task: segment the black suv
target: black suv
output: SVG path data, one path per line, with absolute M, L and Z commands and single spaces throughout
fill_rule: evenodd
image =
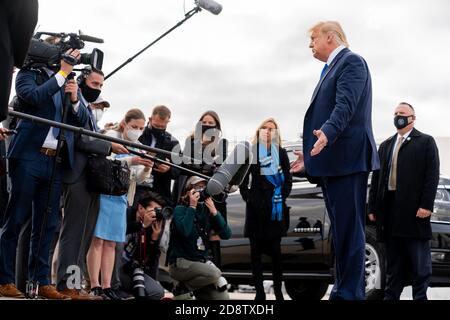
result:
M 282 246 L 283 268 L 286 291 L 292 299 L 321 299 L 325 294 L 329 285 L 334 282 L 334 256 L 331 244 L 330 223 L 326 211 L 321 188 L 311 184 L 304 178 L 294 175 L 292 192 L 287 200 L 287 204 L 290 208 L 290 225 L 287 237 L 282 238 Z M 224 275 L 231 284 L 251 284 L 251 272 L 249 240 L 243 236 L 245 213 L 245 204 L 238 191 L 228 197 L 228 222 L 232 231 L 232 239 L 221 241 L 222 251 L 222 270 Z M 450 179 L 441 178 L 436 198 L 432 221 L 433 237 L 431 243 L 432 251 L 433 273 L 430 286 L 450 286 Z M 383 245 L 375 241 L 375 226 L 368 222 L 366 228 L 366 294 L 368 299 L 382 298 L 385 278 L 384 253 Z M 287 149 L 291 162 L 295 159 L 294 150 L 301 150 L 301 143 L 295 143 L 283 146 Z M 271 279 L 270 257 L 263 257 L 266 279 Z

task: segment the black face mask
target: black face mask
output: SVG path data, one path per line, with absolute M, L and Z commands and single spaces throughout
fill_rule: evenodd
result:
M 155 137 L 157 139 L 164 137 L 165 131 L 167 130 L 163 129 L 155 128 L 151 128 L 151 131 L 152 133 Z
M 91 103 L 97 100 L 97 99 L 101 92 L 101 90 L 92 88 L 86 85 L 87 84 L 83 84 L 80 86 L 82 94 L 86 101 Z
M 211 129 L 216 129 L 216 126 L 202 125 L 202 134 L 205 134 L 205 132 Z
M 409 117 L 413 117 L 411 116 L 413 115 L 407 116 L 398 115 L 394 117 L 394 124 L 397 129 L 402 129 L 409 125 L 408 120 Z

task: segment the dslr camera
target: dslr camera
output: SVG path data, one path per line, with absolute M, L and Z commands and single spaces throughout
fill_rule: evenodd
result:
M 206 188 L 196 188 L 195 191 L 198 192 L 199 192 L 200 196 L 198 202 L 201 203 L 205 202 L 206 199 L 210 197 L 210 195 L 206 192 Z
M 37 68 L 46 67 L 54 70 L 60 68 L 60 63 L 61 59 L 72 65 L 83 64 L 89 65 L 94 68 L 100 70 L 102 69 L 103 59 L 104 55 L 102 51 L 96 48 L 90 53 L 81 53 L 81 58 L 78 60 L 70 55 L 66 55 L 65 52 L 70 49 L 83 49 L 85 45 L 84 41 L 99 43 L 104 43 L 103 39 L 84 35 L 80 30 L 79 33 L 63 33 L 37 32 L 30 41 L 29 50 L 22 68 Z M 45 41 L 40 37 L 43 35 L 52 36 L 59 40 L 53 44 Z
M 159 221 L 165 220 L 169 219 L 172 214 L 172 210 L 173 211 L 171 207 L 166 207 L 162 208 L 155 208 L 156 220 Z

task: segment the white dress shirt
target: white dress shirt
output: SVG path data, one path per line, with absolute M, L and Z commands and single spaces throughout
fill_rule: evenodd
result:
M 346 46 L 342 45 L 341 45 L 334 49 L 328 58 L 326 65 L 330 66 L 332 62 L 335 58 L 342 50 L 346 48 Z
M 43 148 L 47 148 L 56 150 L 58 141 L 53 135 L 52 131 L 53 127 L 50 127 L 50 128 L 42 146 Z M 56 80 L 59 87 L 61 87 L 65 84 L 66 80 L 66 78 L 59 73 L 58 73 L 54 76 Z M 72 105 L 73 107 L 74 112 L 77 113 L 80 104 L 79 100 L 77 103 Z M 47 68 L 44 68 L 44 69 L 49 77 L 51 77 L 54 73 L 53 71 Z M 59 91 L 54 94 L 60 94 L 60 91 Z
M 394 154 L 394 152 L 392 152 L 391 158 L 389 164 L 390 162 L 389 175 L 388 181 L 390 181 L 392 172 L 392 165 Z M 412 131 L 412 129 L 406 133 L 401 137 L 403 137 L 402 142 L 403 143 L 407 140 L 409 136 Z M 395 143 L 392 150 L 395 150 L 399 141 L 399 134 L 397 134 L 395 141 Z M 390 188 L 390 184 L 388 184 L 388 190 L 392 190 Z

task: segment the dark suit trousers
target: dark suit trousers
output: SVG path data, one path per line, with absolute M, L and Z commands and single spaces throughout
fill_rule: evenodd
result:
M 281 238 L 269 240 L 259 239 L 254 239 L 250 238 L 251 259 L 253 278 L 255 283 L 255 287 L 258 295 L 264 295 L 263 278 L 263 271 L 262 254 L 266 254 L 272 258 L 272 270 L 274 285 L 274 290 L 277 295 L 281 293 L 282 277 L 281 248 L 280 244 Z
M 386 277 L 385 300 L 399 300 L 401 294 L 405 285 L 405 275 L 411 272 L 412 277 L 413 300 L 427 300 L 427 291 L 432 270 L 431 263 L 430 243 L 429 240 L 414 239 L 410 238 L 389 237 L 386 242 Z
M 64 207 L 64 215 L 61 227 L 59 243 L 59 251 L 57 273 L 57 290 L 64 290 L 67 285 L 67 279 L 71 274 L 67 268 L 73 266 L 78 266 L 81 275 L 86 272 L 85 267 L 86 255 L 91 243 L 98 217 L 99 212 L 100 200 L 99 194 L 90 192 L 87 188 L 86 172 L 83 172 L 76 183 L 63 185 Z M 75 278 L 75 282 L 71 281 L 69 285 L 73 288 L 81 289 L 81 283 L 77 283 Z
M 40 154 L 33 160 L 26 160 L 10 159 L 9 165 L 12 188 L 6 214 L 6 219 L 0 240 L 0 284 L 14 283 L 14 263 L 19 234 L 23 226 L 32 213 L 32 229 L 28 279 L 38 281 L 41 286 L 49 284 L 48 276 L 50 272 L 49 259 L 49 251 L 55 232 L 58 219 L 60 193 L 61 185 L 61 172 L 59 168 L 55 173 L 55 180 L 53 185 L 51 203 L 52 209 L 48 216 L 40 238 L 43 217 L 46 213 L 50 179 L 55 158 Z M 37 260 L 37 267 L 35 273 L 33 272 Z
M 365 299 L 365 226 L 367 186 L 368 173 L 364 172 L 345 176 L 331 177 L 324 177 L 322 188 L 325 202 L 331 224 L 332 239 L 336 262 L 335 268 L 336 274 L 335 284 L 330 295 L 330 300 L 360 300 Z

